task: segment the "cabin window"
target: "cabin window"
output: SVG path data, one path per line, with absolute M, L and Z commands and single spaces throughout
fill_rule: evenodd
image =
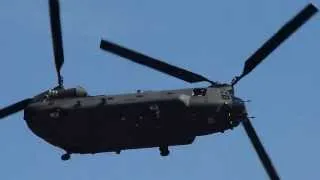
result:
M 205 88 L 197 88 L 193 89 L 192 97 L 193 96 L 205 96 L 207 91 L 207 89 Z
M 160 119 L 160 109 L 158 105 L 157 104 L 153 104 L 149 106 L 149 108 L 152 114 L 153 119 L 156 120 Z
M 230 100 L 231 98 L 231 97 L 228 91 L 222 91 L 221 94 L 222 99 L 226 100 Z
M 208 122 L 207 120 L 208 124 L 211 124 L 209 125 L 214 124 L 216 123 L 216 122 L 215 118 L 211 117 L 208 117 Z
M 81 106 L 81 101 L 79 100 L 75 102 L 77 103 L 74 104 L 75 109 L 76 108 Z
M 54 112 L 49 113 L 49 115 L 50 117 L 55 119 L 60 118 L 61 113 L 61 109 L 58 108 L 53 111 Z
M 126 117 L 122 114 L 120 114 L 120 119 L 121 121 L 125 121 L 126 119 Z
M 105 105 L 106 103 L 106 99 L 105 98 L 101 98 L 100 106 L 101 105 Z

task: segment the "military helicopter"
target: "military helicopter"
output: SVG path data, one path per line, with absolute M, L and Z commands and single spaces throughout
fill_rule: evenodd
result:
M 234 87 L 241 79 L 247 75 L 273 51 L 319 10 L 312 4 L 307 4 L 294 18 L 289 21 L 270 39 L 251 56 L 246 60 L 242 74 L 234 78 L 231 83 L 220 83 L 212 81 L 203 76 L 181 68 L 177 67 L 106 40 L 101 40 L 100 48 L 119 56 L 190 83 L 203 82 L 211 83 L 208 87 L 192 88 L 157 91 L 139 91 L 135 93 L 114 95 L 89 95 L 82 87 L 70 88 L 64 88 L 63 79 L 60 72 L 64 62 L 63 47 L 60 18 L 60 6 L 58 0 L 49 0 L 49 10 L 55 62 L 58 80 L 58 85 L 54 88 L 1 109 L 0 114 L 1 119 L 24 109 L 24 119 L 32 132 L 52 145 L 62 148 L 66 153 L 61 156 L 61 160 L 68 160 L 73 153 L 83 154 L 109 152 L 115 152 L 119 154 L 122 150 L 158 147 L 162 156 L 169 155 L 169 146 L 192 144 L 196 137 L 225 131 L 237 127 L 241 122 L 264 167 L 271 179 L 280 179 L 270 159 L 252 125 L 245 106 L 245 101 L 235 96 Z

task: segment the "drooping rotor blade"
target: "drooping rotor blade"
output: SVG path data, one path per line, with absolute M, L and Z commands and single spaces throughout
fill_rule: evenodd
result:
M 60 72 L 64 61 L 63 44 L 61 28 L 60 14 L 60 10 L 59 1 L 57 0 L 49 0 L 50 21 L 51 26 L 53 46 L 55 62 L 56 69 L 58 77 L 58 80 L 59 86 L 62 86 L 62 77 Z
M 245 119 L 247 120 L 242 121 L 242 123 L 249 138 L 263 165 L 265 169 L 271 180 L 278 180 L 280 179 L 276 170 L 272 163 L 270 158 L 267 153 L 259 139 L 259 138 L 252 125 L 249 119 Z
M 244 69 L 241 75 L 235 78 L 233 82 L 232 81 L 232 85 L 236 84 L 238 81 L 248 74 L 259 64 L 270 54 L 281 44 L 291 35 L 299 28 L 311 18 L 318 10 L 313 4 L 308 4 L 305 8 L 300 11 L 296 16 L 289 21 L 275 34 L 264 44 L 250 57 L 249 57 L 245 63 Z
M 189 71 L 169 64 L 159 60 L 140 53 L 127 48 L 121 46 L 112 42 L 105 40 L 101 40 L 100 47 L 100 48 L 105 50 L 114 54 L 130 60 L 134 62 L 154 69 L 163 73 L 167 74 L 185 81 L 191 83 L 200 82 L 204 81 L 209 82 L 213 84 L 217 83 L 213 82 L 206 78 L 198 74 Z
M 28 105 L 32 100 L 32 98 L 28 98 L 30 99 L 26 99 L 21 101 L 14 104 L 1 109 L 0 110 L 0 119 L 4 118 L 5 117 L 20 111 L 27 107 Z

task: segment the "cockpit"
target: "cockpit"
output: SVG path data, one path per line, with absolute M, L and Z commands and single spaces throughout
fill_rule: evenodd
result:
M 192 92 L 192 96 L 205 96 L 207 91 L 207 89 L 205 88 L 194 88 Z

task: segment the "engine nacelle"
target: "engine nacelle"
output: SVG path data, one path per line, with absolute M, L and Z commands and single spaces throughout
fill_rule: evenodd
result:
M 64 89 L 50 90 L 49 90 L 48 94 L 47 94 L 49 98 L 63 98 L 80 97 L 84 97 L 88 95 L 87 91 L 83 88 L 79 86 L 75 88 Z

